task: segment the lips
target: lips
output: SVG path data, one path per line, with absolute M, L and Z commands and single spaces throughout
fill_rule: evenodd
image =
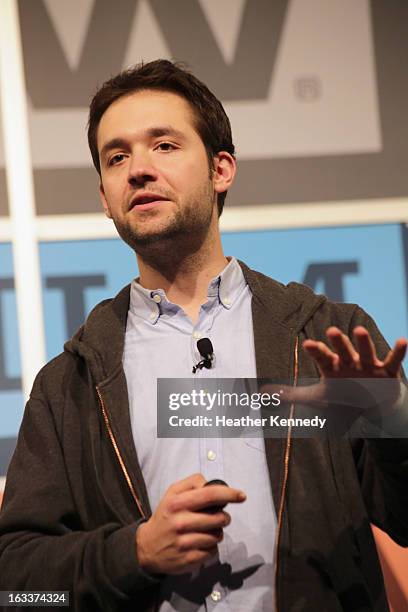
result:
M 159 194 L 152 193 L 141 193 L 134 197 L 131 201 L 129 209 L 130 210 L 137 206 L 148 204 L 159 201 L 167 201 L 167 198 Z

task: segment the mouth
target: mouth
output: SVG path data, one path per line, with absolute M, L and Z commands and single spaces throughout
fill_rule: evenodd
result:
M 140 210 L 144 210 L 152 208 L 157 205 L 162 204 L 160 203 L 170 201 L 161 195 L 152 193 L 146 193 L 144 194 L 140 194 L 132 199 L 129 207 L 129 211 L 130 211 L 136 208 Z

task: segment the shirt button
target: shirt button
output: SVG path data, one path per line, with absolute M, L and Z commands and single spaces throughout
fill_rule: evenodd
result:
M 198 331 L 194 331 L 193 334 L 192 333 L 194 339 L 200 339 L 201 337 L 201 333 Z
M 214 451 L 210 450 L 209 450 L 207 454 L 207 456 L 208 460 L 213 461 L 216 459 L 216 453 Z
M 159 294 L 155 294 L 153 295 L 153 299 L 156 303 L 160 303 L 162 298 L 161 297 Z
M 230 305 L 231 303 L 231 299 L 229 297 L 225 297 L 224 300 L 223 300 L 226 305 Z
M 213 601 L 216 602 L 220 601 L 222 596 L 221 595 L 220 591 L 216 590 L 213 590 L 210 596 Z
M 152 320 L 156 318 L 157 317 L 157 313 L 153 312 L 151 312 L 150 315 L 150 319 Z

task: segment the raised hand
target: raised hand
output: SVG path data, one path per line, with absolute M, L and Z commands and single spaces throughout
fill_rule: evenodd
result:
M 279 386 L 283 390 L 286 401 L 326 407 L 342 405 L 356 410 L 381 409 L 385 414 L 389 414 L 392 406 L 396 406 L 401 394 L 401 365 L 407 350 L 408 340 L 400 337 L 383 361 L 378 358 L 374 344 L 366 328 L 359 326 L 354 329 L 355 347 L 349 337 L 336 327 L 329 327 L 326 332 L 331 348 L 323 342 L 307 339 L 303 344 L 304 349 L 316 363 L 321 376 L 320 380 L 315 384 L 303 386 L 301 380 L 299 386 Z M 270 393 L 277 391 L 277 385 L 264 385 L 262 391 Z M 353 378 L 357 385 L 352 382 Z
M 326 335 L 333 348 L 329 348 L 325 343 L 307 339 L 303 344 L 303 348 L 316 362 L 322 377 L 327 378 L 395 378 L 400 376 L 402 362 L 406 354 L 408 342 L 406 338 L 400 338 L 383 361 L 378 359 L 374 344 L 368 331 L 360 325 L 354 329 L 353 334 L 356 344 L 355 348 L 350 339 L 336 327 L 331 327 L 326 331 Z

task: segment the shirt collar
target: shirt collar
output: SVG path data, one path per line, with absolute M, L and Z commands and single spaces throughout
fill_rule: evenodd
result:
M 138 279 L 134 279 L 131 284 L 130 299 L 129 310 L 134 314 L 152 324 L 156 324 L 161 314 L 168 313 L 175 313 L 180 307 L 168 300 L 164 290 L 159 288 L 154 290 L 144 288 L 139 284 Z M 229 257 L 229 262 L 219 275 L 210 281 L 207 294 L 209 298 L 217 297 L 219 301 L 225 309 L 230 309 L 240 294 L 247 284 L 244 277 L 242 270 L 235 257 Z
M 229 257 L 229 264 L 223 269 L 221 273 L 210 282 L 207 293 L 208 297 L 218 296 L 220 302 L 226 309 L 230 309 L 246 285 L 246 282 L 242 270 L 235 257 Z

